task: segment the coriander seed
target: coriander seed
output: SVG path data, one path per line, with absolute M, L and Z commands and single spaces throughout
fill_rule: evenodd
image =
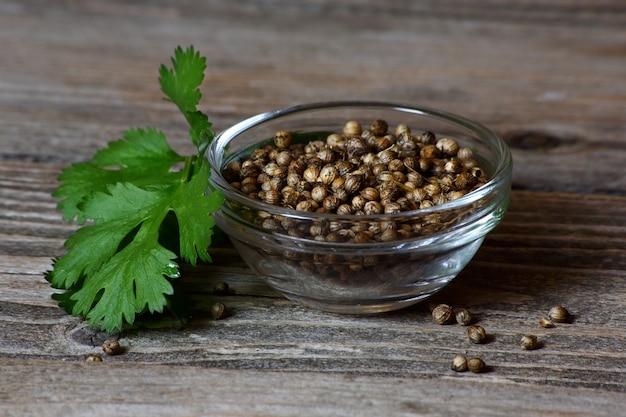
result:
M 428 145 L 434 144 L 436 140 L 436 138 L 435 134 L 431 131 L 426 131 L 421 134 L 419 138 L 421 143 Z
M 478 325 L 472 325 L 467 328 L 467 334 L 471 342 L 477 344 L 483 344 L 486 338 L 486 334 L 485 330 L 482 326 Z
M 458 355 L 453 358 L 451 365 L 451 369 L 456 372 L 464 372 L 468 370 L 468 363 L 467 358 L 463 355 Z
M 220 320 L 225 318 L 227 314 L 227 312 L 226 308 L 224 304 L 220 302 L 215 302 L 211 307 L 211 314 L 213 319 L 216 320 Z
M 452 317 L 453 310 L 449 305 L 445 304 L 439 304 L 433 308 L 431 315 L 436 323 L 441 325 L 449 323 Z
M 485 362 L 480 358 L 476 357 L 468 360 L 467 365 L 469 370 L 474 373 L 479 373 L 483 372 L 486 366 Z
M 383 119 L 375 119 L 366 131 L 355 119 L 346 122 L 342 132 L 331 132 L 324 137 L 320 136 L 306 143 L 300 142 L 287 130 L 278 130 L 274 136 L 274 143 L 264 145 L 228 165 L 224 173 L 232 187 L 252 198 L 274 205 L 315 213 L 362 215 L 394 214 L 433 207 L 459 198 L 484 184 L 488 179 L 481 171 L 471 148 L 461 148 L 458 142 L 451 138 L 437 138 L 434 132 L 427 131 L 420 135 L 412 136 L 410 126 L 399 124 L 393 129 Z M 425 215 L 418 223 L 395 219 L 394 231 L 371 231 L 367 237 L 361 235 L 358 240 L 382 241 L 406 239 L 440 231 L 449 223 L 436 214 Z M 259 214 L 255 220 L 258 225 L 266 225 L 274 231 L 296 237 L 324 241 L 354 241 L 357 231 L 341 230 L 329 237 L 315 228 L 301 228 L 296 224 L 285 225 L 278 215 L 275 222 Z
M 408 135 L 412 134 L 411 133 L 410 127 L 405 124 L 398 124 L 395 129 L 394 132 L 396 136 L 400 136 L 404 134 Z
M 214 288 L 214 292 L 217 294 L 227 294 L 229 291 L 229 286 L 226 282 L 222 281 L 218 281 L 220 282 L 217 282 Z
M 87 356 L 86 355 L 85 361 L 88 362 L 102 362 L 103 360 L 101 356 L 97 354 L 91 354 Z
M 553 322 L 560 323 L 564 323 L 568 322 L 570 318 L 570 314 L 566 308 L 562 306 L 555 306 L 550 309 L 548 316 Z
M 381 119 L 377 119 L 372 122 L 372 123 L 370 127 L 370 130 L 374 136 L 382 136 L 386 134 L 388 129 L 388 125 L 386 121 Z
M 367 145 L 362 138 L 358 137 L 352 137 L 347 141 L 346 148 L 349 157 L 358 157 L 367 154 L 369 150 Z
M 103 352 L 110 356 L 117 355 L 123 353 L 124 349 L 120 344 L 118 340 L 116 339 L 108 339 L 103 342 L 102 347 Z
M 440 138 L 436 143 L 436 147 L 444 154 L 448 156 L 456 156 L 459 149 L 459 146 L 456 140 L 449 138 Z
M 317 182 L 320 174 L 320 168 L 316 166 L 309 166 L 309 167 L 305 169 L 302 175 L 303 179 L 309 183 L 313 183 Z
M 347 122 L 346 123 L 343 128 L 343 133 L 346 138 L 350 138 L 360 136 L 362 133 L 362 128 L 360 124 L 356 121 L 352 120 Z
M 470 149 L 472 148 L 465 147 L 461 147 L 460 149 L 459 147 L 457 154 L 457 158 L 458 158 L 462 160 L 468 160 L 474 158 L 474 152 Z
M 283 130 L 277 131 L 274 137 L 274 144 L 279 148 L 287 148 L 291 145 L 292 141 L 292 136 L 290 132 Z
M 455 318 L 458 324 L 465 326 L 467 326 L 471 323 L 472 319 L 472 317 L 470 313 L 467 309 L 463 308 L 459 309 L 457 309 L 455 313 Z
M 537 336 L 533 335 L 525 335 L 521 338 L 520 343 L 520 347 L 525 350 L 533 350 L 537 348 L 538 344 L 537 340 Z
M 539 325 L 544 328 L 553 328 L 555 327 L 554 323 L 550 320 L 546 318 L 541 318 L 539 321 Z

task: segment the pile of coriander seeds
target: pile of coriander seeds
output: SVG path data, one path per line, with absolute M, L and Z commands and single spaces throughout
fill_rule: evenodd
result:
M 266 203 L 300 211 L 346 215 L 391 215 L 433 207 L 459 198 L 485 184 L 488 179 L 471 148 L 461 147 L 454 138 L 439 137 L 429 131 L 413 134 L 409 126 L 400 123 L 392 131 L 385 120 L 376 119 L 365 130 L 361 124 L 353 120 L 346 122 L 341 133 L 326 133 L 306 142 L 295 140 L 290 132 L 283 130 L 276 132 L 273 143 L 256 149 L 246 156 L 228 164 L 222 174 L 231 185 L 248 196 Z M 342 227 L 321 220 L 319 224 L 300 226 L 277 216 L 259 214 L 258 224 L 268 230 L 321 241 L 362 243 L 402 239 L 433 232 L 445 226 L 446 219 L 431 215 L 426 215 L 418 219 L 407 217 L 406 221 L 398 220 L 402 216 L 394 216 L 394 221 L 383 224 Z

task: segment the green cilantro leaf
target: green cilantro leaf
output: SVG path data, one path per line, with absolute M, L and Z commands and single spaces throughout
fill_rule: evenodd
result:
M 81 203 L 89 197 L 93 192 L 106 190 L 107 186 L 119 182 L 130 182 L 142 187 L 157 179 L 161 183 L 175 180 L 178 175 L 169 171 L 175 163 L 184 161 L 184 157 L 180 156 L 172 150 L 166 140 L 164 134 L 152 128 L 147 129 L 131 129 L 127 131 L 122 139 L 108 143 L 108 148 L 100 149 L 90 162 L 76 163 L 62 172 L 58 179 L 64 183 L 53 192 L 53 197 L 64 198 L 58 206 L 63 213 L 64 219 L 71 220 L 76 217 L 81 225 L 87 218 L 80 207 Z
M 203 152 L 214 137 L 208 117 L 196 109 L 202 96 L 199 88 L 203 81 L 206 67 L 206 58 L 202 57 L 191 45 L 185 52 L 179 47 L 175 50 L 175 54 L 172 60 L 172 68 L 168 69 L 164 64 L 160 68 L 160 82 L 162 90 L 169 100 L 176 104 L 187 120 L 190 126 L 190 136 L 193 143 Z
M 105 332 L 120 329 L 125 323 L 132 324 L 138 314 L 160 312 L 169 305 L 169 297 L 176 293 L 172 281 L 179 277 L 179 260 L 195 265 L 198 261 L 211 262 L 208 249 L 212 242 L 214 223 L 212 213 L 218 210 L 224 200 L 221 193 L 215 190 L 208 192 L 209 165 L 203 154 L 214 137 L 208 117 L 197 109 L 201 95 L 199 88 L 204 78 L 207 61 L 190 47 L 185 51 L 178 47 L 172 60 L 173 69 L 161 66 L 159 79 L 162 91 L 180 109 L 190 126 L 190 138 L 198 149 L 197 155 L 181 156 L 172 150 L 163 133 L 152 128 L 127 130 L 121 139 L 109 143 L 108 147 L 100 150 L 87 162 L 76 163 L 65 169 L 59 177 L 61 184 L 52 194 L 60 200 L 58 206 L 65 220 L 75 220 L 83 226 L 65 241 L 66 254 L 54 260 L 52 269 L 44 275 L 53 287 L 65 291 L 52 296 L 69 313 L 87 318 L 91 326 L 100 325 Z

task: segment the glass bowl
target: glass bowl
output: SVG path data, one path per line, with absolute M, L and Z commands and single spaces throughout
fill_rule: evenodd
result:
M 300 105 L 260 114 L 238 123 L 217 135 L 206 154 L 211 165 L 211 186 L 222 191 L 226 201 L 215 215 L 217 225 L 227 234 L 245 262 L 263 279 L 289 299 L 306 306 L 335 313 L 364 314 L 395 310 L 414 304 L 438 291 L 456 277 L 477 252 L 485 237 L 502 219 L 508 206 L 511 185 L 512 159 L 507 146 L 500 138 L 484 126 L 459 116 L 433 109 L 382 102 L 328 102 Z M 462 146 L 473 150 L 480 167 L 489 179 L 486 183 L 459 198 L 430 207 L 389 214 L 338 214 L 309 212 L 267 203 L 248 196 L 230 184 L 225 173 L 229 164 L 272 140 L 276 131 L 290 131 L 295 137 L 324 137 L 330 132 L 341 132 L 347 120 L 355 120 L 367 127 L 375 119 L 384 119 L 390 127 L 400 124 L 408 125 L 412 131 L 432 131 L 439 137 L 452 137 Z M 353 239 L 319 239 L 308 233 L 313 226 L 315 230 L 338 231 L 344 236 L 365 228 L 405 229 L 415 231 L 389 239 L 358 243 Z

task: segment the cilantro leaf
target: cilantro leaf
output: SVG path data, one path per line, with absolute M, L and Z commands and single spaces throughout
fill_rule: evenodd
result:
M 214 137 L 208 117 L 197 109 L 201 94 L 199 88 L 203 80 L 207 62 L 191 46 L 185 52 L 178 46 L 172 59 L 173 69 L 161 66 L 159 79 L 162 91 L 180 109 L 190 126 L 189 134 L 199 153 L 182 157 L 172 150 L 163 133 L 153 128 L 127 130 L 121 139 L 111 142 L 93 156 L 92 161 L 76 163 L 65 169 L 58 178 L 61 184 L 52 194 L 60 200 L 58 207 L 66 221 L 76 219 L 80 225 L 90 220 L 65 241 L 66 254 L 54 260 L 52 269 L 44 275 L 53 287 L 65 292 L 52 295 L 67 312 L 88 318 L 91 326 L 100 325 L 104 331 L 112 331 L 134 322 L 136 316 L 145 312 L 162 312 L 175 292 L 172 281 L 179 277 L 179 259 L 194 265 L 200 261 L 211 262 L 207 247 L 211 246 L 215 223 L 212 215 L 223 203 L 221 192 L 207 190 L 210 167 L 203 154 Z M 184 163 L 183 169 L 173 169 L 180 163 Z
M 219 209 L 224 199 L 220 192 L 213 191 L 207 196 L 202 196 L 207 188 L 207 179 L 210 174 L 209 162 L 204 159 L 199 159 L 194 166 L 195 170 L 190 180 L 179 187 L 176 193 L 170 200 L 170 207 L 176 215 L 178 221 L 180 236 L 186 237 L 180 241 L 180 254 L 183 259 L 195 266 L 197 258 L 210 263 L 211 259 L 207 251 L 211 243 L 215 221 L 211 214 Z
M 84 205 L 85 215 L 94 220 L 94 224 L 80 229 L 67 240 L 68 253 L 56 261 L 54 270 L 48 275 L 54 288 L 70 288 L 82 280 L 81 288 L 69 297 L 72 302 L 72 314 L 86 316 L 93 326 L 101 321 L 104 329 L 120 328 L 123 321 L 132 322 L 135 316 L 146 309 L 151 312 L 161 312 L 168 301 L 164 296 L 173 294 L 173 288 L 166 278 L 176 278 L 179 274 L 179 265 L 173 260 L 178 256 L 158 243 L 160 227 L 169 211 L 174 211 L 179 223 L 181 257 L 194 265 L 198 257 L 205 261 L 211 261 L 207 249 L 210 244 L 214 220 L 209 213 L 218 209 L 222 202 L 221 193 L 212 193 L 207 197 L 203 196 L 207 187 L 208 163 L 202 161 L 190 181 L 148 191 L 127 183 L 118 183 L 108 187 L 108 193 L 96 192 Z
M 201 93 L 199 88 L 204 78 L 204 72 L 206 68 L 206 58 L 200 56 L 199 52 L 196 53 L 192 45 L 185 52 L 180 46 L 176 48 L 174 56 L 171 60 L 172 64 L 171 70 L 162 64 L 160 68 L 160 82 L 162 90 L 171 101 L 175 103 L 185 116 L 188 112 L 194 112 L 201 99 Z
M 152 128 L 146 129 L 131 129 L 125 132 L 123 138 L 109 143 L 107 148 L 99 150 L 90 162 L 75 163 L 70 167 L 65 169 L 58 179 L 64 183 L 53 192 L 53 197 L 62 198 L 57 207 L 62 211 L 64 219 L 71 220 L 76 217 L 80 225 L 88 218 L 79 206 L 94 192 L 106 190 L 107 186 L 119 182 L 129 182 L 140 186 L 148 183 L 158 178 L 158 182 L 168 182 L 176 179 L 178 175 L 170 172 L 171 167 L 176 163 L 185 159 L 172 150 L 166 140 L 164 134 Z
M 159 81 L 162 90 L 168 99 L 178 106 L 190 125 L 190 136 L 192 141 L 199 149 L 201 155 L 214 137 L 208 117 L 196 109 L 202 96 L 199 88 L 204 79 L 204 72 L 206 68 L 206 58 L 202 57 L 191 45 L 185 52 L 180 46 L 175 50 L 175 54 L 172 60 L 172 68 L 168 69 L 165 65 L 161 65 Z

